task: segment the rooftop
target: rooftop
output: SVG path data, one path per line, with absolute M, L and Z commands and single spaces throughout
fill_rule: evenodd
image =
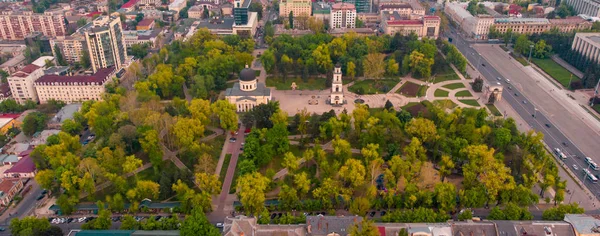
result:
M 485 236 L 498 235 L 495 224 L 490 222 L 453 222 L 451 225 L 452 231 L 454 236 L 473 235 L 478 235 Z
M 450 2 L 452 3 L 448 3 L 446 6 L 454 11 L 456 15 L 463 19 L 467 18 L 472 17 L 471 13 L 470 12 L 466 10 L 466 4 L 462 4 L 454 2 Z
M 0 65 L 0 68 L 12 67 L 17 65 L 22 62 L 25 61 L 26 58 L 25 58 L 24 54 L 20 54 L 14 57 L 13 57 L 7 61 Z
M 41 67 L 33 64 L 30 64 L 28 65 L 16 72 L 11 75 L 11 77 L 19 77 L 23 78 L 28 76 L 28 75 L 32 73 L 36 70 L 40 68 Z
M 336 3 L 332 5 L 331 9 L 334 10 L 355 10 L 356 8 L 354 4 L 341 2 L 342 3 Z
M 232 88 L 228 88 L 225 92 L 225 96 L 270 96 L 271 92 L 269 88 L 266 87 L 264 83 L 256 83 L 257 87 L 255 90 L 251 91 L 241 91 L 239 82 L 236 82 Z
M 48 75 L 49 74 L 55 74 L 55 75 L 68 72 L 70 67 L 66 66 L 53 66 L 44 70 L 44 74 Z
M 516 221 L 495 221 L 497 227 L 500 234 L 506 236 L 536 235 L 550 235 L 571 236 L 575 236 L 573 229 L 569 223 L 563 222 L 552 222 Z
M 0 181 L 0 192 L 5 193 L 10 191 L 13 187 L 19 180 L 19 179 L 10 178 L 6 178 L 1 180 Z
M 144 19 L 140 21 L 137 26 L 140 27 L 138 26 L 145 27 L 143 26 L 147 27 L 151 25 L 154 21 L 153 19 Z
M 16 163 L 20 160 L 19 159 L 17 155 L 3 155 L 1 156 L 0 157 L 0 163 Z
M 30 157 L 29 154 L 21 159 L 9 169 L 4 172 L 5 173 L 30 173 L 35 171 L 36 169 L 35 165 L 33 161 Z
M 234 22 L 234 18 L 232 17 L 218 17 L 220 18 L 215 18 L 213 19 L 200 21 L 199 25 L 198 23 L 198 28 L 219 29 L 232 29 Z
M 38 79 L 35 83 L 51 83 L 55 82 L 70 83 L 101 83 L 105 82 L 108 76 L 114 72 L 114 67 L 110 67 L 108 68 L 103 68 L 98 70 L 95 74 L 87 76 L 85 75 L 70 76 L 52 75 L 45 75 Z
M 548 19 L 544 18 L 497 18 L 496 20 L 495 18 L 495 23 L 500 24 L 504 23 L 521 24 L 548 24 L 550 23 Z
M 126 8 L 135 7 L 135 3 L 136 4 L 138 0 L 131 0 L 121 6 L 121 8 Z
M 54 59 L 54 57 L 52 56 L 42 56 L 40 57 L 31 63 L 32 64 L 36 65 L 40 67 L 45 67 L 47 59 L 48 60 L 53 61 Z
M 308 233 L 312 235 L 326 235 L 334 232 L 342 236 L 345 236 L 349 232 L 351 227 L 355 224 L 362 222 L 363 218 L 359 216 L 327 216 L 320 215 L 316 216 L 307 216 L 306 218 Z
M 583 214 L 565 214 L 564 221 L 569 222 L 573 227 L 578 234 L 590 234 L 594 233 L 595 234 L 600 233 L 600 219 L 597 218 L 598 216 L 587 215 Z
M 0 118 L 0 127 L 3 127 L 8 124 L 14 119 L 12 118 Z

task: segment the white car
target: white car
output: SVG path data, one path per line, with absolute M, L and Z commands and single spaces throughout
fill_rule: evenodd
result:
M 572 166 L 574 170 L 579 170 L 579 167 L 578 166 L 574 164 L 573 166 Z
M 509 84 L 510 84 L 510 80 L 508 79 L 506 79 L 506 83 Z
M 496 77 L 498 78 L 496 79 L 500 81 L 502 79 L 500 77 Z

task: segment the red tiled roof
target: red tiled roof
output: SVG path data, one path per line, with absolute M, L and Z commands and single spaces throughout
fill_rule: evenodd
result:
M 379 232 L 379 235 L 382 236 L 386 236 L 386 234 L 385 227 L 377 227 Z
M 143 20 L 139 22 L 137 26 L 149 26 L 155 21 L 152 19 L 143 19 Z
M 101 15 L 102 13 L 103 12 L 96 11 L 94 12 L 92 12 L 86 15 L 86 16 L 91 17 L 92 17 L 96 15 Z
M 30 173 L 36 170 L 35 164 L 28 154 L 27 156 L 26 156 L 22 158 L 15 164 L 11 168 L 4 172 L 7 173 Z
M 1 191 L 5 193 L 11 192 L 10 191 L 13 187 L 14 186 L 16 181 L 18 181 L 18 179 L 12 178 L 6 178 L 2 180 L 1 179 L 0 186 L 0 191 Z
M 74 82 L 83 83 L 100 83 L 104 82 L 107 76 L 114 72 L 114 67 L 99 69 L 94 75 L 84 76 L 72 76 L 50 75 L 44 75 L 34 83 L 42 83 L 61 82 L 70 83 Z
M 10 118 L 15 119 L 21 116 L 21 113 L 17 113 L 13 114 L 4 114 L 0 115 L 0 118 Z
M 26 77 L 30 74 L 41 67 L 38 66 L 33 64 L 29 64 L 20 70 L 11 75 L 11 76 L 22 77 Z
M 421 25 L 422 23 L 422 21 L 418 20 L 398 20 L 394 21 L 388 21 L 387 24 L 390 25 Z
M 21 157 L 29 156 L 30 154 L 33 150 L 31 149 L 29 150 L 27 150 L 20 153 L 19 154 L 18 156 Z
M 121 8 L 129 8 L 133 6 L 137 3 L 137 0 L 131 0 L 121 6 Z

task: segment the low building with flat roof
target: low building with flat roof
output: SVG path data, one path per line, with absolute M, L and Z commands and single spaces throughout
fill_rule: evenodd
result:
M 562 221 L 553 222 L 551 221 L 539 221 L 541 222 L 533 221 L 494 221 L 501 236 L 502 235 L 549 235 L 572 236 L 576 236 L 573 227 L 569 223 Z
M 194 34 L 197 29 L 206 28 L 213 34 L 220 35 L 232 35 L 233 33 L 234 18 L 232 17 L 213 17 L 212 19 L 208 20 L 198 21 L 198 22 L 194 27 L 190 29 L 191 34 L 189 32 L 188 35 L 192 35 Z
M 572 225 L 577 236 L 596 236 L 600 235 L 600 216 L 596 215 L 576 214 L 565 214 L 564 220 Z
M 600 33 L 576 33 L 573 41 L 571 49 L 578 52 L 588 59 L 596 63 L 600 63 Z
M 9 129 L 14 128 L 16 125 L 16 120 L 12 118 L 0 118 L 0 134 L 5 134 L 7 133 Z
M 441 22 L 440 18 L 437 16 L 425 16 L 419 19 L 406 19 L 396 12 L 383 12 L 382 15 L 382 21 L 381 25 L 385 33 L 391 35 L 398 33 L 402 35 L 409 35 L 414 32 L 419 38 L 431 38 L 435 39 L 439 37 L 439 29 Z
M 79 111 L 82 105 L 81 103 L 75 103 L 71 104 L 68 104 L 61 108 L 56 114 L 48 123 L 48 127 L 52 129 L 60 129 L 60 126 L 61 128 L 63 122 L 68 119 L 73 119 L 74 115 L 75 112 Z
M 459 222 L 453 222 L 450 224 L 452 229 L 452 235 L 458 236 L 463 235 L 482 235 L 480 236 L 487 235 L 485 236 L 499 235 L 496 226 L 493 222 L 475 222 L 461 221 Z

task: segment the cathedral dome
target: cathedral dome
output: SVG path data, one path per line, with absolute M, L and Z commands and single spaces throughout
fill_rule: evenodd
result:
M 255 71 L 249 68 L 247 64 L 246 66 L 239 74 L 239 80 L 242 81 L 253 81 L 257 78 L 256 77 Z

